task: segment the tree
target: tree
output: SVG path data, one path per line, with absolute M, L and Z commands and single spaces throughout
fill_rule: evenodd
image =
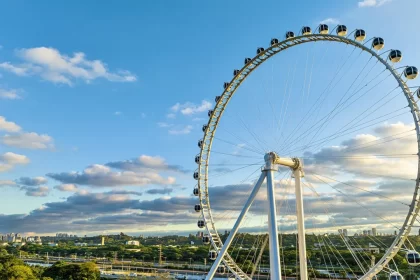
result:
M 11 255 L 2 254 L 4 255 L 0 255 L 0 279 L 17 280 L 34 280 L 38 279 L 34 275 L 30 267 L 25 265 L 22 261 Z
M 34 276 L 32 271 L 30 267 L 25 265 L 12 265 L 7 268 L 4 272 L 3 276 L 6 277 L 1 279 L 16 280 L 36 280 L 38 279 Z
M 416 280 L 418 279 L 416 274 L 414 273 L 410 273 L 406 275 L 405 274 L 404 279 L 407 280 Z
M 99 280 L 100 278 L 100 272 L 95 263 L 89 262 L 88 262 L 80 265 L 80 278 L 81 276 L 80 280 Z M 75 280 L 79 278 L 74 278 Z
M 95 263 L 90 262 L 84 263 L 80 265 L 76 264 L 68 264 L 64 262 L 58 262 L 54 264 L 54 265 L 47 269 L 43 275 L 43 277 L 50 277 L 56 280 L 66 280 L 70 279 L 75 280 L 100 280 L 100 272 Z

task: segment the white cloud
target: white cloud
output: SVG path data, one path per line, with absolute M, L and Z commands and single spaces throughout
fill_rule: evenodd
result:
M 323 20 L 319 23 L 322 24 L 331 24 L 335 25 L 339 23 L 339 20 L 335 18 L 327 18 Z
M 171 127 L 174 125 L 167 123 L 163 122 L 159 122 L 157 123 L 158 127 L 162 128 L 166 128 Z
M 60 184 L 62 185 L 58 185 L 53 188 L 64 192 L 74 192 L 78 190 L 78 189 L 77 185 L 73 184 Z
M 188 125 L 182 128 L 176 129 L 172 129 L 168 130 L 168 133 L 173 135 L 177 135 L 188 134 L 192 131 L 193 127 L 194 126 Z
M 173 119 L 177 116 L 173 113 L 170 113 L 165 116 L 168 118 Z
M 24 61 L 22 64 L 15 65 L 9 62 L 0 63 L 0 68 L 20 76 L 31 75 L 38 75 L 43 79 L 51 82 L 72 85 L 75 80 L 82 80 L 88 83 L 93 80 L 100 78 L 115 82 L 133 82 L 138 79 L 127 70 L 122 70 L 111 72 L 107 69 L 107 65 L 103 62 L 99 60 L 88 60 L 83 52 L 77 52 L 70 56 L 60 53 L 57 49 L 45 47 L 39 47 L 35 48 L 23 49 L 16 51 L 17 55 Z
M 213 104 L 208 101 L 204 100 L 200 104 L 196 104 L 189 102 L 187 102 L 183 104 L 177 103 L 170 108 L 171 111 L 175 113 L 180 112 L 184 115 L 191 115 L 207 111 L 211 109 Z
M 21 99 L 21 97 L 18 93 L 18 90 L 14 89 L 10 89 L 8 90 L 4 89 L 0 89 L 0 98 L 3 99 L 8 99 L 12 100 Z
M 37 186 L 41 185 L 46 184 L 48 180 L 44 177 L 40 176 L 36 177 L 32 177 L 34 178 L 26 177 L 22 177 L 17 180 L 16 181 L 17 184 L 29 186 Z
M 415 126 L 412 124 L 406 124 L 399 122 L 392 124 L 386 123 L 379 126 L 374 129 L 372 134 L 361 134 L 343 142 L 338 146 L 325 147 L 313 154 L 308 153 L 304 156 L 308 158 L 304 167 L 307 171 L 315 168 L 326 171 L 339 173 L 344 172 L 356 175 L 359 177 L 374 177 L 378 178 L 382 176 L 387 177 L 387 176 L 411 179 L 416 177 L 417 173 L 417 158 L 413 156 L 399 157 L 384 157 L 380 155 L 404 154 L 417 154 L 417 140 L 415 134 L 406 134 Z M 400 134 L 404 132 L 406 136 L 396 141 L 382 141 L 393 135 Z
M 8 152 L 0 156 L 0 161 L 1 159 L 4 163 L 5 162 L 12 164 L 25 164 L 29 163 L 29 159 L 25 156 L 23 155 L 17 154 L 10 152 Z
M 48 186 L 23 186 L 22 185 L 21 190 L 24 190 L 26 195 L 28 196 L 39 197 L 44 197 L 48 195 L 50 190 Z
M 110 167 L 99 164 L 95 164 L 88 167 L 82 172 L 74 172 L 52 173 L 46 175 L 64 184 L 74 184 L 91 186 L 102 187 L 129 186 L 160 185 L 170 185 L 175 183 L 175 178 L 170 176 L 166 178 L 162 177 L 157 171 L 149 170 L 145 170 L 141 172 L 126 171 L 120 172 L 113 171 Z
M 29 133 L 25 133 L 9 135 L 4 135 L 1 140 L 2 143 L 6 145 L 20 148 L 37 149 L 42 149 L 53 148 L 53 138 L 48 135 L 44 134 L 38 134 L 34 132 Z
M 17 184 L 13 181 L 9 180 L 0 180 L 0 186 L 14 186 Z
M 118 116 L 122 114 L 123 113 L 119 111 L 115 111 L 117 112 L 114 112 L 114 115 Z
M 384 4 L 393 1 L 391 0 L 362 0 L 364 1 L 359 1 L 358 4 L 359 7 L 378 7 L 384 5 Z
M 8 171 L 17 165 L 25 165 L 29 163 L 31 161 L 27 157 L 23 155 L 17 154 L 10 152 L 8 152 L 1 155 L 0 156 L 0 172 Z
M 188 172 L 179 165 L 171 165 L 166 162 L 165 159 L 159 156 L 154 156 L 142 155 L 138 157 L 130 160 L 109 162 L 105 164 L 106 166 L 120 170 L 127 171 L 133 171 L 137 172 L 148 171 L 147 169 L 166 171 L 180 172 L 183 173 Z
M 7 121 L 5 117 L 1 116 L 0 117 L 0 131 L 13 132 L 19 132 L 21 129 L 21 127 L 15 123 L 13 122 Z M 1 95 L 1 91 L 0 93 Z
M 142 155 L 138 158 L 139 162 L 140 162 L 152 168 L 155 167 L 159 167 L 165 165 L 166 165 L 165 159 L 161 157 L 157 156 L 154 156 Z
M 141 113 L 141 116 L 143 119 L 147 117 L 148 116 L 144 113 Z
M 28 75 L 28 72 L 30 72 L 32 67 L 29 65 L 27 65 L 15 66 L 8 62 L 2 62 L 4 63 L 0 63 L 0 69 L 2 69 L 13 73 L 19 76 L 24 76 Z
M 180 108 L 181 104 L 179 103 L 177 103 L 171 107 L 170 110 L 174 112 L 178 112 Z

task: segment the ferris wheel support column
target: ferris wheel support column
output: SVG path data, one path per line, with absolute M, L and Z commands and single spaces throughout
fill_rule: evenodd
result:
M 247 213 L 253 202 L 260 188 L 266 177 L 266 172 L 262 171 L 261 175 L 254 188 L 253 189 L 251 194 L 244 206 L 237 220 L 228 237 L 224 243 L 222 248 L 218 253 L 217 257 L 212 266 L 209 272 L 206 277 L 206 280 L 212 280 L 218 268 L 233 240 L 241 224 L 243 219 Z
M 293 174 L 295 178 L 295 182 L 296 204 L 297 222 L 298 234 L 299 256 L 300 276 L 300 280 L 308 280 L 307 269 L 307 260 L 306 249 L 305 230 L 304 217 L 303 198 L 301 184 L 301 178 L 303 174 L 300 167 L 293 170 Z
M 275 191 L 273 181 L 273 170 L 267 170 L 267 197 L 269 204 L 268 223 L 270 254 L 270 274 L 272 280 L 281 280 L 281 271 L 279 250 L 278 229 L 277 221 L 276 208 Z
M 277 170 L 275 164 L 275 153 L 269 153 L 265 155 L 266 166 L 265 164 L 264 170 L 267 175 L 267 199 L 269 204 L 268 219 L 269 246 L 270 258 L 270 274 L 272 280 L 281 280 L 281 271 L 279 249 L 278 230 L 276 210 L 276 206 L 275 191 L 273 179 L 273 171 Z

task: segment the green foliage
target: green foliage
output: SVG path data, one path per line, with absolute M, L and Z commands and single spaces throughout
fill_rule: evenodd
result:
M 43 275 L 45 277 L 50 277 L 56 280 L 69 280 L 67 279 L 76 280 L 100 280 L 100 272 L 96 265 L 96 264 L 90 262 L 81 264 L 82 265 L 74 264 L 68 264 L 64 262 L 57 262 L 52 266 L 47 269 L 46 270 Z
M 34 276 L 32 271 L 30 267 L 25 265 L 13 265 L 8 267 L 8 268 L 4 270 L 4 275 L 2 279 L 15 280 L 36 280 L 38 279 Z
M 410 273 L 406 275 L 405 274 L 404 279 L 407 280 L 416 280 L 418 279 L 417 275 L 413 273 Z
M 0 257 L 0 279 L 17 280 L 37 280 L 37 277 L 33 273 L 31 267 L 27 266 L 20 260 L 16 258 L 11 255 L 2 254 Z

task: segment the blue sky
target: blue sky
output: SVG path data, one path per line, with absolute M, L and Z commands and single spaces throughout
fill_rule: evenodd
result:
M 139 214 L 145 216 L 135 221 L 145 225 L 154 216 L 153 230 L 195 230 L 193 204 L 177 209 L 177 217 L 171 217 L 173 211 L 155 211 L 160 205 L 190 203 L 193 185 L 194 157 L 198 152 L 197 141 L 202 137 L 201 126 L 207 119 L 207 112 L 214 104 L 214 96 L 221 94 L 223 82 L 231 80 L 233 69 L 242 67 L 244 57 L 254 57 L 256 47 L 267 46 L 272 37 L 282 37 L 287 30 L 298 32 L 303 25 L 315 27 L 323 20 L 332 27 L 338 23 L 348 24 L 350 30 L 363 27 L 369 34 L 386 38 L 386 45 L 399 47 L 404 52 L 404 62 L 420 66 L 419 40 L 414 19 L 420 6 L 417 0 L 359 0 L 331 1 L 266 1 L 263 6 L 251 1 L 213 1 L 205 3 L 194 1 L 127 1 L 123 3 L 98 1 L 78 1 L 54 3 L 50 1 L 16 1 L 0 4 L 0 106 L 1 160 L 0 178 L 3 197 L 9 197 L 0 206 L 2 217 L 1 228 L 11 231 L 49 233 L 63 230 L 79 233 L 95 233 L 95 225 L 86 220 L 68 224 L 72 219 L 59 209 L 68 209 L 81 198 L 110 208 L 94 210 L 89 214 L 81 210 L 75 216 L 110 221 L 113 215 Z M 285 76 L 288 68 L 274 67 L 275 63 L 294 63 L 294 56 L 285 56 L 272 61 L 244 85 L 243 98 L 232 103 L 232 114 L 243 114 L 246 121 L 258 128 L 256 118 L 246 114 L 253 107 L 250 102 L 261 89 L 258 79 L 270 82 L 272 88 L 283 88 L 284 80 L 272 77 Z M 35 225 L 49 220 L 44 214 L 46 208 L 63 214 L 63 219 L 44 229 Z M 214 180 L 214 185 L 221 186 L 241 182 L 240 176 L 234 174 L 227 179 Z M 101 182 L 100 175 L 89 177 L 88 172 L 117 176 L 115 183 Z M 328 58 L 320 69 L 330 72 L 339 62 Z M 117 173 L 134 171 L 123 164 L 138 157 L 134 174 Z M 128 222 L 119 224 L 128 231 L 138 232 L 140 228 Z M 114 224 L 104 222 L 100 230 L 121 231 Z M 135 206 L 118 206 L 112 201 L 127 201 Z M 74 171 L 84 175 L 76 180 L 69 180 Z M 340 48 L 332 48 L 329 56 L 340 55 Z M 184 216 L 192 223 L 177 224 Z M 226 121 L 227 131 L 236 125 Z M 291 90 L 298 93 L 301 86 L 297 84 Z M 336 145 L 348 138 L 341 138 L 330 145 Z M 295 61 L 305 68 L 305 59 Z M 338 118 L 337 122 L 347 121 L 345 116 Z M 405 116 L 399 120 L 406 123 L 410 120 Z M 293 117 L 288 124 L 293 128 Z M 135 203 L 148 204 L 149 208 Z M 103 170 L 104 165 L 113 170 Z M 230 149 L 222 145 L 219 149 Z M 351 177 L 342 175 L 343 180 Z M 300 54 L 306 55 L 306 48 Z

